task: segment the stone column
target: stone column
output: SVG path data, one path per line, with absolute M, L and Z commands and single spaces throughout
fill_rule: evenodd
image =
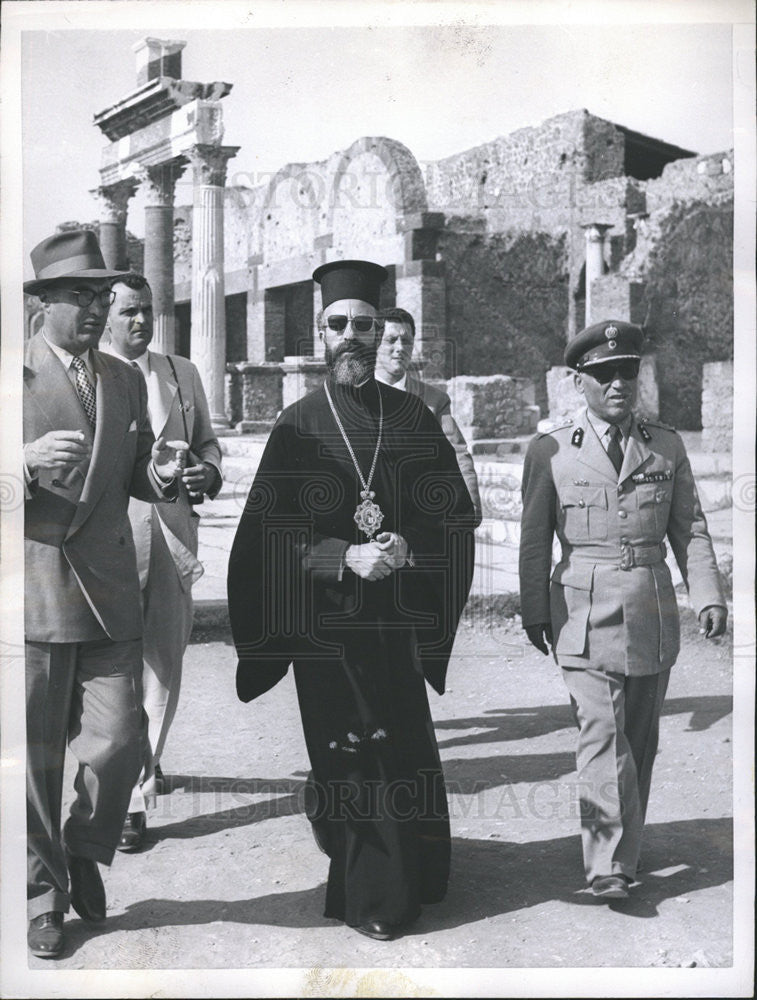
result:
M 604 244 L 606 232 L 611 228 L 611 224 L 595 223 L 590 223 L 582 226 L 584 230 L 586 243 L 585 252 L 585 281 L 586 293 L 585 322 L 587 326 L 601 318 L 593 315 L 591 289 L 593 281 L 604 274 Z
M 321 336 L 316 321 L 317 314 L 322 310 L 322 294 L 320 284 L 313 282 L 313 358 L 320 360 L 325 360 L 325 344 Z
M 198 144 L 187 150 L 194 172 L 192 251 L 191 356 L 198 369 L 207 395 L 212 423 L 217 426 L 229 426 L 224 409 L 224 380 L 226 357 L 225 327 L 224 244 L 224 188 L 228 160 L 235 155 L 239 147 Z
M 152 290 L 154 321 L 153 349 L 163 353 L 174 353 L 175 349 L 173 216 L 175 183 L 187 164 L 178 159 L 155 166 L 142 167 L 138 174 L 144 187 L 146 196 L 145 221 L 144 272 Z
M 106 267 L 118 270 L 127 270 L 129 267 L 126 238 L 126 222 L 128 210 L 128 202 L 137 190 L 137 181 L 125 180 L 114 184 L 101 186 L 89 192 L 98 200 L 100 207 L 99 241 Z

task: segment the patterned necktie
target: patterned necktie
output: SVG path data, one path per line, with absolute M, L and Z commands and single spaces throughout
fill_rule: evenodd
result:
M 614 466 L 617 473 L 619 474 L 623 463 L 623 453 L 619 441 L 621 433 L 620 427 L 616 426 L 610 431 L 607 453 Z
M 93 429 L 95 428 L 96 418 L 96 399 L 95 388 L 91 383 L 87 372 L 86 365 L 80 357 L 74 357 L 70 365 L 75 369 L 76 377 L 76 388 L 90 424 Z

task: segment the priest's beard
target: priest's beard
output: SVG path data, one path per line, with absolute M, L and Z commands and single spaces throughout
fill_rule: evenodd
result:
M 337 383 L 347 385 L 358 385 L 364 382 L 373 375 L 375 365 L 376 353 L 375 348 L 359 344 L 350 343 L 342 345 L 333 351 L 326 347 L 325 356 L 327 367 Z

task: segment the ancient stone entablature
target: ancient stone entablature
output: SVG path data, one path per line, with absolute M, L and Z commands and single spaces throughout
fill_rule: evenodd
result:
M 233 88 L 225 82 L 203 83 L 181 80 L 181 52 L 187 42 L 147 38 L 134 46 L 137 62 L 137 89 L 95 116 L 94 121 L 109 141 L 101 153 L 100 186 L 93 192 L 101 203 L 101 245 L 107 265 L 117 268 L 127 267 L 125 231 L 129 200 L 141 184 L 146 193 L 145 244 L 145 274 L 152 288 L 155 323 L 154 347 L 163 352 L 175 351 L 174 262 L 173 258 L 174 198 L 176 181 L 191 163 L 194 182 L 192 332 L 191 352 L 203 378 L 213 421 L 224 424 L 225 315 L 224 310 L 224 188 L 227 163 L 239 148 L 222 145 L 224 131 L 221 101 Z

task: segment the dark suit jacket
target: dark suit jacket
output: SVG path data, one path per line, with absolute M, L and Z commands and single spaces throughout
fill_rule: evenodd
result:
M 155 502 L 175 494 L 175 485 L 162 489 L 150 464 L 153 436 L 147 417 L 145 384 L 137 371 L 100 351 L 91 351 L 96 377 L 97 418 L 94 436 L 76 391 L 58 358 L 40 333 L 31 338 L 26 351 L 24 374 L 24 443 L 30 442 L 53 430 L 82 430 L 93 448 L 90 460 L 64 474 L 58 469 L 40 469 L 25 502 L 25 622 L 27 639 L 43 642 L 76 642 L 102 638 L 104 633 L 116 641 L 137 638 L 142 634 L 141 605 L 134 545 L 128 515 L 129 495 Z
M 408 391 L 419 397 L 437 418 L 446 436 L 455 449 L 458 464 L 473 502 L 477 526 L 482 522 L 482 507 L 475 467 L 466 442 L 458 426 L 451 413 L 451 400 L 446 392 L 424 382 L 408 373 L 406 384 Z

